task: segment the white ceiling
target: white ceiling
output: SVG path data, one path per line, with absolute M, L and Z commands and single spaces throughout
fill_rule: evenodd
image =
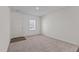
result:
M 55 12 L 65 7 L 63 6 L 38 6 L 39 8 L 39 10 L 36 10 L 36 6 L 12 6 L 11 8 L 21 12 L 27 14 L 35 15 L 38 16 L 42 16 L 47 14 L 48 13 L 52 11 L 53 12 Z

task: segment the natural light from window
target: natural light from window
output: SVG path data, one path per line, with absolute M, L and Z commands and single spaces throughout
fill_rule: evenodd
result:
M 36 20 L 29 20 L 29 30 L 36 30 Z

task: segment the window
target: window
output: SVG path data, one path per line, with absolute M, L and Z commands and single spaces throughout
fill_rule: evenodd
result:
M 29 30 L 36 30 L 36 20 L 29 20 Z

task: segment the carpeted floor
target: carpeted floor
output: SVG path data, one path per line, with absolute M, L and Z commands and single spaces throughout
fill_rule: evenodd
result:
M 37 36 L 33 36 L 27 37 L 27 40 L 20 41 L 18 42 L 10 43 L 10 45 L 8 51 L 9 52 L 76 52 L 78 48 L 78 46 L 77 46 L 73 44 L 72 44 L 62 41 L 56 39 L 50 38 L 46 36 L 40 35 L 35 35 Z

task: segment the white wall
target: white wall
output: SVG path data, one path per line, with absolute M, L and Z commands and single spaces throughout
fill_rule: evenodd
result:
M 9 28 L 10 24 L 10 11 L 8 7 L 7 6 L 5 7 L 0 6 L 0 52 L 4 52 L 7 51 L 9 45 L 10 39 L 9 37 L 10 33 L 9 35 L 10 26 Z
M 22 14 L 11 11 L 11 29 L 10 27 L 11 31 L 11 38 L 20 36 L 24 36 L 24 34 L 23 25 L 25 21 L 24 20 L 24 15 Z
M 42 32 L 43 34 L 57 39 L 69 42 L 75 44 L 79 45 L 79 7 L 68 7 L 70 8 L 65 7 L 67 8 L 58 11 L 54 13 L 52 12 L 47 15 L 43 17 L 42 18 Z
M 11 11 L 11 38 L 16 37 L 22 36 L 26 36 L 33 35 L 40 34 L 40 21 L 39 17 L 27 14 L 23 14 L 19 12 Z M 29 24 L 30 23 L 28 23 L 30 18 L 32 18 L 36 19 L 37 23 L 37 30 L 33 31 L 29 31 L 29 26 L 28 28 Z

